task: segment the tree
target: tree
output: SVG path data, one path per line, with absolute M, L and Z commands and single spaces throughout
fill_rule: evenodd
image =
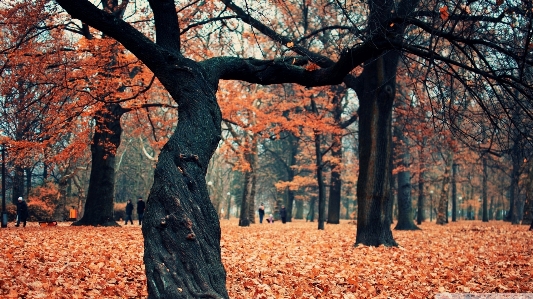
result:
M 74 17 L 118 40 L 153 72 L 179 106 L 179 120 L 174 134 L 162 149 L 154 175 L 154 183 L 149 196 L 143 233 L 145 237 L 145 261 L 150 297 L 178 298 L 207 296 L 226 298 L 225 275 L 220 257 L 218 216 L 209 200 L 205 179 L 208 162 L 220 139 L 221 114 L 215 96 L 219 80 L 239 80 L 262 84 L 295 83 L 307 86 L 331 85 L 355 79 L 346 75 L 357 66 L 364 64 L 363 72 L 352 85 L 358 94 L 360 102 L 359 148 L 361 165 L 357 191 L 359 210 L 356 243 L 371 245 L 395 245 L 386 215 L 390 202 L 391 113 L 395 94 L 396 67 L 400 56 L 398 50 L 410 52 L 430 61 L 436 70 L 444 64 L 467 69 L 470 73 L 504 86 L 515 85 L 525 94 L 529 94 L 529 86 L 517 75 L 498 76 L 497 72 L 504 71 L 497 65 L 477 65 L 469 57 L 471 47 L 482 47 L 488 57 L 496 50 L 508 56 L 521 55 L 523 63 L 532 64 L 526 55 L 508 49 L 516 44 L 506 44 L 503 49 L 499 43 L 487 44 L 487 38 L 465 37 L 464 32 L 455 33 L 456 28 L 469 30 L 471 26 L 457 26 L 457 23 L 469 25 L 483 22 L 489 30 L 502 19 L 463 14 L 459 4 L 450 11 L 441 7 L 441 14 L 432 11 L 416 10 L 420 1 L 406 0 L 397 4 L 392 1 L 370 0 L 368 18 L 360 18 L 367 23 L 363 32 L 357 24 L 349 28 L 361 34 L 356 42 L 348 35 L 347 47 L 333 60 L 310 52 L 290 40 L 276 39 L 296 53 L 306 53 L 305 57 L 277 57 L 273 59 L 261 59 L 220 56 L 198 62 L 183 55 L 178 16 L 173 0 L 148 1 L 153 13 L 156 30 L 155 43 L 125 22 L 83 0 L 58 0 L 57 2 Z M 429 40 L 454 42 L 463 55 L 454 59 L 435 51 L 441 49 L 431 43 L 403 38 L 407 28 L 426 32 L 418 36 Z M 348 7 L 341 5 L 338 11 L 352 24 L 359 23 L 351 18 Z M 319 65 L 319 69 L 308 70 L 299 66 L 310 60 Z M 230 0 L 224 0 L 225 4 L 238 14 L 236 6 Z M 252 23 L 255 19 L 239 14 L 241 20 Z M 482 63 L 493 62 L 497 59 L 484 59 Z M 453 73 L 454 67 L 445 71 Z

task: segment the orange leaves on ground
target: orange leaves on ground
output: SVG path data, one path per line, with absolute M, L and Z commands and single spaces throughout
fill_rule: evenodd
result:
M 13 227 L 10 222 L 8 229 L 3 229 L 0 241 L 0 266 L 3 270 L 0 274 L 0 298 L 139 298 L 146 297 L 146 278 L 144 273 L 142 236 L 139 227 L 111 228 L 65 227 L 63 223 L 56 227 L 40 227 L 35 223 L 31 223 L 24 229 Z
M 440 18 L 445 21 L 449 18 L 448 6 L 444 6 L 439 9 L 440 14 Z
M 235 222 L 222 221 L 223 243 L 222 249 L 223 259 L 228 275 L 227 284 L 230 297 L 235 299 L 248 298 L 433 298 L 437 292 L 464 292 L 473 293 L 496 292 L 531 292 L 533 288 L 533 274 L 529 269 L 533 249 L 526 243 L 531 234 L 526 228 L 499 222 L 463 222 L 442 226 L 425 223 L 421 226 L 422 232 L 392 231 L 401 248 L 393 248 L 360 246 L 354 249 L 355 226 L 344 223 L 337 225 L 327 225 L 325 231 L 316 231 L 316 223 L 295 222 L 291 223 L 257 224 L 249 228 L 239 228 Z
M 515 226 L 499 222 L 482 223 L 477 221 L 453 223 L 446 226 L 424 223 L 421 231 L 392 231 L 401 247 L 393 248 L 360 246 L 354 249 L 355 226 L 344 222 L 339 225 L 327 225 L 324 231 L 316 231 L 316 223 L 297 221 L 292 223 L 256 224 L 248 228 L 237 227 L 237 220 L 222 220 L 222 257 L 227 273 L 227 286 L 231 298 L 433 298 L 436 293 L 447 292 L 487 293 L 496 292 L 509 292 L 520 293 L 533 292 L 533 273 L 531 269 L 533 250 L 529 242 L 531 235 L 526 226 Z M 0 298 L 146 298 L 146 280 L 143 263 L 143 241 L 139 226 L 111 228 L 68 227 L 64 226 L 41 228 L 34 222 L 24 229 L 12 227 L 10 222 L 10 226 L 0 232 Z

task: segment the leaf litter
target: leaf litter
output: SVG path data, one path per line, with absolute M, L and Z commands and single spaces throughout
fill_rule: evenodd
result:
M 246 228 L 239 227 L 236 220 L 222 220 L 222 258 L 227 274 L 227 286 L 230 298 L 277 298 L 431 298 L 438 293 L 533 293 L 533 246 L 530 241 L 533 232 L 528 231 L 528 227 L 499 222 L 464 221 L 441 226 L 430 223 L 422 223 L 420 231 L 392 231 L 400 247 L 383 247 L 354 246 L 355 226 L 344 221 L 338 225 L 326 224 L 326 230 L 316 230 L 317 224 L 298 220 L 291 223 L 254 224 Z M 26 229 L 11 227 L 0 230 L 0 288 L 0 298 L 146 298 L 147 294 L 143 260 L 143 241 L 140 226 L 127 226 L 118 228 L 94 227 L 73 227 L 62 224 L 57 227 L 41 227 L 31 222 Z

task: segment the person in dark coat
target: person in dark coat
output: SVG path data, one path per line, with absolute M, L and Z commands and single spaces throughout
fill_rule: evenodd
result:
M 18 197 L 17 212 L 17 221 L 15 226 L 18 227 L 20 226 L 20 222 L 23 222 L 23 227 L 27 226 L 26 225 L 28 214 L 28 208 L 27 204 L 22 197 Z
M 286 209 L 284 205 L 282 205 L 280 212 L 280 217 L 283 224 L 285 224 L 286 223 L 287 213 Z
M 125 212 L 126 216 L 125 217 L 125 225 L 127 225 L 128 221 L 129 220 L 133 226 L 132 216 L 133 210 L 134 208 L 132 202 L 131 204 L 131 200 L 128 200 L 126 205 Z
M 142 223 L 145 207 L 145 203 L 142 198 L 143 197 L 139 197 L 137 204 L 137 212 L 139 219 L 139 225 L 142 225 Z
M 265 213 L 265 209 L 263 204 L 262 202 L 258 210 L 259 218 L 261 224 L 262 224 Z

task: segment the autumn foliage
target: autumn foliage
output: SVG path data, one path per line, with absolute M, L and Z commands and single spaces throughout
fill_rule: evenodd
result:
M 344 222 L 339 225 L 329 225 L 325 231 L 316 230 L 315 224 L 298 221 L 284 225 L 280 223 L 256 225 L 246 228 L 238 227 L 236 220 L 222 220 L 222 255 L 227 274 L 227 286 L 231 298 L 429 298 L 438 293 L 518 293 L 533 292 L 533 273 L 530 267 L 533 248 L 529 245 L 530 233 L 525 226 L 513 226 L 507 223 L 497 222 L 484 223 L 476 221 L 453 223 L 445 227 L 424 223 L 421 231 L 394 231 L 399 248 L 353 246 L 354 226 Z M 145 298 L 147 294 L 143 262 L 143 242 L 140 229 L 137 225 L 118 228 L 99 228 L 61 226 L 41 228 L 34 222 L 24 229 L 16 228 L 10 223 L 9 228 L 3 230 L 0 239 L 0 298 Z

